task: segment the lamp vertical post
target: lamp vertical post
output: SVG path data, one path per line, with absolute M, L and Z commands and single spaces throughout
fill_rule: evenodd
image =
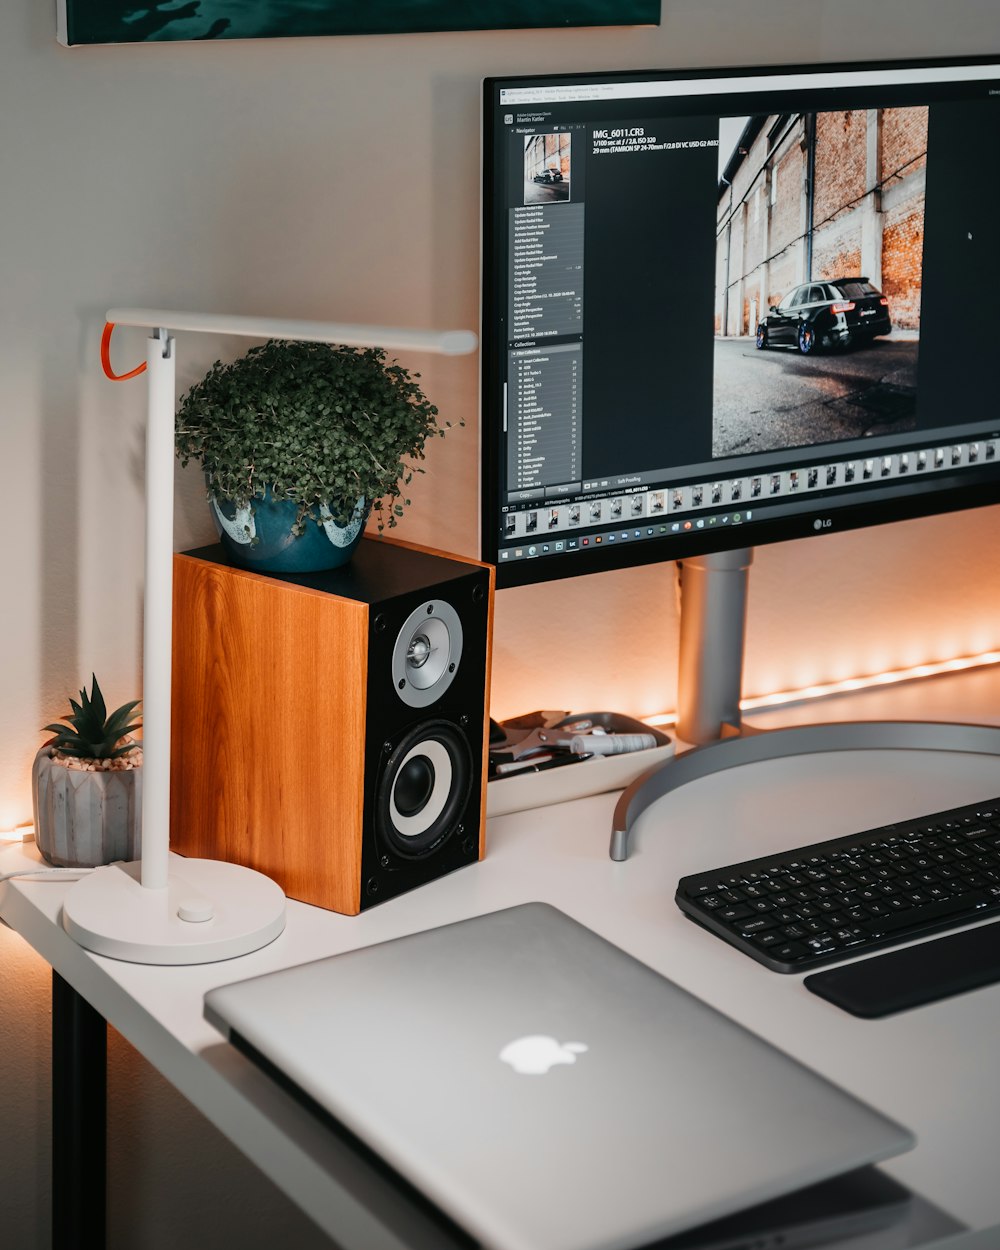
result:
M 168 880 L 170 802 L 172 630 L 174 408 L 175 396 L 175 342 L 166 329 L 158 328 L 147 341 L 148 409 L 145 473 L 146 495 L 145 528 L 145 582 L 143 636 L 143 767 L 141 883 L 145 889 L 166 890 Z

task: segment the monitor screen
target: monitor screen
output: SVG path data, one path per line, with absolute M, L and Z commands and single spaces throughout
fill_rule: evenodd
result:
M 699 72 L 638 72 L 487 79 L 484 87 L 482 553 L 498 570 L 498 585 L 516 585 L 936 513 L 1000 501 L 1000 417 L 996 397 L 1000 317 L 990 301 L 1000 290 L 1000 61 L 970 60 Z

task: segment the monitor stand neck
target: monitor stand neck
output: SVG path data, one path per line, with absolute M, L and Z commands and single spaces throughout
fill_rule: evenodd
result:
M 656 765 L 636 779 L 620 796 L 614 815 L 609 856 L 618 862 L 628 857 L 630 832 L 636 820 L 652 803 L 687 783 L 742 764 L 819 752 L 882 749 L 932 750 L 1000 755 L 1000 726 L 909 721 L 891 722 L 878 721 L 813 724 L 770 730 L 747 727 L 740 713 L 748 579 L 753 549 L 740 550 L 685 559 L 680 567 L 681 605 L 677 737 L 693 747 Z
M 677 564 L 681 594 L 677 734 L 686 743 L 702 745 L 743 732 L 740 705 L 742 689 L 747 592 L 753 550 L 749 548 L 689 558 Z

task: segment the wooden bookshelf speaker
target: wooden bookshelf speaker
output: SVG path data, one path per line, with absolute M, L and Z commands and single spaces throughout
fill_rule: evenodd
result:
M 493 575 L 491 567 L 385 539 L 363 539 L 349 566 L 322 574 L 262 575 L 233 567 L 220 545 L 175 556 L 171 804 L 171 848 L 181 854 L 226 860 L 255 868 L 276 880 L 290 897 L 350 915 L 482 858 L 484 852 L 485 792 Z

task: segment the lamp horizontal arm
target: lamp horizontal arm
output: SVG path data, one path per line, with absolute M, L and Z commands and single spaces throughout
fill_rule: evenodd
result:
M 413 350 L 449 355 L 460 355 L 472 353 L 478 344 L 477 334 L 468 330 L 420 330 L 407 328 L 220 314 L 184 312 L 143 308 L 111 308 L 106 315 L 106 320 L 117 325 L 290 340 L 328 342 L 348 346 L 371 346 L 399 350 Z

